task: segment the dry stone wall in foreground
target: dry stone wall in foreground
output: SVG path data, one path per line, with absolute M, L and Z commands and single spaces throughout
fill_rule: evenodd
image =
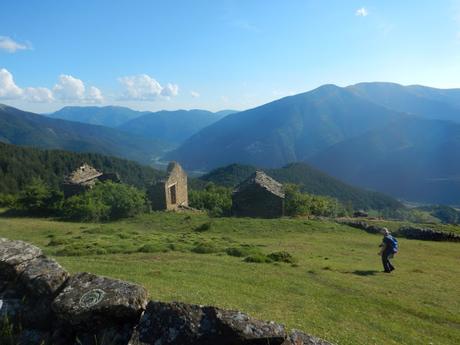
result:
M 138 285 L 123 281 L 86 273 L 79 273 L 72 276 L 54 260 L 45 256 L 39 248 L 22 241 L 14 241 L 0 238 L 0 343 L 7 345 L 13 344 L 30 345 L 195 345 L 328 345 L 328 342 L 298 331 L 287 332 L 284 326 L 276 323 L 257 320 L 239 311 L 223 310 L 215 307 L 194 305 L 177 302 L 167 303 L 149 300 L 146 289 Z

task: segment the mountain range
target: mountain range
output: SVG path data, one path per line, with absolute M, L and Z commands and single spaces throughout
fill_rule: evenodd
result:
M 55 112 L 43 115 L 53 118 L 79 122 L 96 125 L 100 125 L 114 128 L 128 121 L 143 115 L 149 112 L 144 112 L 136 111 L 126 107 L 112 106 L 106 106 L 102 107 L 94 106 L 67 106 Z
M 337 178 L 355 185 L 390 194 L 396 197 L 408 200 L 436 203 L 460 204 L 460 170 L 458 165 L 460 132 L 460 89 L 444 90 L 418 86 L 403 86 L 391 83 L 363 83 L 347 87 L 325 85 L 309 92 L 284 98 L 264 105 L 228 116 L 196 133 L 175 150 L 166 154 L 166 158 L 178 160 L 190 169 L 206 170 L 232 163 L 250 164 L 266 168 L 277 168 L 292 162 L 307 162 Z
M 163 111 L 154 112 L 146 111 L 137 111 L 124 107 L 107 106 L 103 107 L 87 106 L 68 106 L 50 114 L 45 115 L 49 117 L 115 128 L 135 135 L 157 140 L 174 147 L 180 145 L 183 141 L 203 128 L 219 120 L 228 115 L 237 112 L 232 110 L 227 110 L 219 111 L 214 113 L 209 111 L 197 109 L 189 110 Z
M 242 112 L 211 113 L 204 110 L 144 112 L 118 107 L 68 107 L 47 117 L 0 105 L 0 141 L 21 145 L 63 149 L 80 152 L 97 152 L 136 160 L 145 163 L 161 156 L 165 160 L 178 160 L 187 170 L 206 171 L 233 163 L 245 164 L 267 169 L 279 168 L 295 162 L 305 162 L 344 182 L 411 201 L 460 205 L 460 166 L 458 162 L 460 150 L 460 89 L 437 89 L 418 85 L 408 86 L 380 83 L 362 83 L 345 87 L 326 85 L 305 93 L 287 97 Z M 83 123 L 81 121 L 102 123 L 106 126 Z M 69 120 L 49 118 L 64 116 Z
M 204 128 L 221 119 L 227 115 L 233 113 L 233 111 L 222 111 L 214 113 L 204 110 L 192 110 L 162 111 L 151 113 L 146 113 L 138 117 L 121 124 L 116 128 L 139 136 L 155 138 L 175 146 L 180 144 L 203 128 Z
M 333 85 L 325 85 L 312 91 L 284 98 L 249 110 L 230 115 L 218 122 L 205 128 L 187 140 L 176 150 L 167 155 L 167 159 L 176 159 L 189 168 L 207 170 L 235 162 L 271 168 L 279 167 L 291 162 L 304 161 L 325 149 L 342 141 L 361 135 L 371 129 L 382 127 L 391 122 L 410 115 L 392 110 L 370 101 L 345 88 L 341 88 Z
M 51 118 L 21 110 L 0 104 L 0 142 L 49 149 L 60 149 L 77 152 L 92 152 L 126 158 L 146 163 L 150 162 L 152 158 L 159 155 L 166 149 L 167 145 L 156 140 L 135 136 L 113 128 Z

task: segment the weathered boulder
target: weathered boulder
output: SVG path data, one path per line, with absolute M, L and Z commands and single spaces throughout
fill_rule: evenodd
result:
M 206 307 L 175 302 L 171 303 L 155 302 L 151 301 L 147 307 L 138 327 L 138 340 L 132 340 L 130 344 L 173 345 L 209 345 L 218 344 L 223 345 L 282 344 L 286 336 L 284 326 L 275 323 L 256 320 L 241 312 L 224 310 L 213 307 Z
M 42 255 L 42 251 L 37 247 L 22 241 L 16 241 L 0 238 L 0 279 L 13 280 L 19 277 L 20 273 L 22 272 L 29 261 Z
M 12 324 L 16 324 L 20 321 L 23 309 L 23 303 L 21 299 L 13 298 L 0 298 L 0 325 L 4 323 L 4 322 L 8 322 Z
M 28 263 L 20 277 L 20 281 L 30 295 L 43 297 L 52 297 L 64 283 L 68 279 L 69 275 L 65 269 L 54 260 L 46 257 L 38 257 L 28 262 Z
M 316 337 L 307 334 L 297 330 L 293 330 L 282 345 L 332 345 L 332 344 L 326 341 Z
M 35 299 L 24 296 L 20 298 L 10 298 L 0 297 L 0 324 L 7 321 L 11 326 L 18 328 L 31 328 L 44 330 L 52 326 L 54 317 L 50 305 L 51 301 L 47 298 L 41 299 Z
M 33 329 L 24 329 L 20 334 L 17 340 L 17 344 L 20 345 L 43 345 L 48 344 L 52 345 L 49 343 L 49 339 L 50 335 L 49 332 Z
M 82 327 L 88 329 L 99 329 L 107 325 L 118 322 L 129 323 L 137 322 L 147 303 L 148 292 L 141 286 L 123 281 L 94 275 L 87 273 L 79 273 L 69 279 L 64 288 L 54 300 L 52 307 L 56 314 L 58 320 L 76 327 Z
M 134 326 L 131 324 L 121 324 L 113 326 L 102 328 L 98 330 L 90 332 L 88 331 L 82 330 L 75 332 L 66 328 L 56 329 L 51 338 L 51 344 L 54 345 L 128 345 L 131 338 L 134 331 Z M 137 343 L 132 345 L 138 345 Z

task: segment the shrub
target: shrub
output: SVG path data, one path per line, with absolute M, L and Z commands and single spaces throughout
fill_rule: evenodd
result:
M 329 197 L 313 195 L 305 193 L 300 193 L 298 185 L 288 184 L 285 187 L 285 211 L 287 215 L 294 216 L 306 216 L 310 215 L 332 217 L 341 216 L 346 214 L 346 208 L 335 199 Z
M 226 253 L 231 256 L 238 257 L 243 257 L 249 254 L 243 249 L 241 248 L 231 247 L 226 249 Z
M 17 201 L 17 197 L 16 195 L 8 194 L 0 194 L 0 207 L 13 208 L 16 206 Z
M 197 209 L 208 211 L 209 215 L 217 217 L 230 215 L 232 202 L 231 197 L 231 188 L 221 187 L 215 186 L 212 182 L 206 185 L 205 190 L 190 190 L 189 195 L 189 205 Z
M 40 215 L 44 216 L 56 213 L 61 209 L 63 198 L 62 192 L 53 190 L 40 179 L 38 178 L 34 178 L 29 185 L 28 184 L 19 195 L 16 205 L 19 209 L 35 215 Z
M 239 247 L 230 247 L 226 249 L 226 253 L 231 256 L 238 257 L 246 257 L 255 254 L 261 254 L 258 248 L 257 248 L 253 246 L 243 246 Z
M 282 262 L 294 264 L 296 261 L 292 256 L 291 254 L 285 251 L 280 251 L 278 252 L 274 252 L 269 254 L 268 257 L 269 258 L 273 261 L 278 262 Z
M 214 253 L 218 252 L 218 248 L 212 243 L 208 242 L 201 242 L 191 249 L 192 252 L 202 254 Z
M 211 229 L 212 225 L 212 223 L 211 222 L 208 222 L 204 223 L 198 226 L 193 230 L 197 232 L 202 232 L 209 231 Z
M 255 253 L 257 254 L 252 254 L 248 256 L 244 259 L 245 262 L 254 263 L 269 263 L 273 261 L 268 257 L 265 255 L 261 253 Z
M 86 221 L 103 221 L 116 219 L 133 216 L 145 210 L 146 208 L 146 202 L 145 195 L 140 191 L 133 187 L 123 184 L 115 183 L 108 181 L 104 183 L 98 183 L 90 190 L 82 194 L 73 196 L 66 200 L 64 204 L 64 209 L 63 216 L 68 219 Z
M 99 221 L 106 220 L 110 219 L 110 206 L 104 204 L 101 200 L 95 199 L 85 193 L 86 194 L 80 195 L 76 195 L 71 197 L 64 202 L 63 211 L 63 217 L 67 219 L 73 220 L 86 221 Z
M 139 248 L 137 252 L 148 253 L 166 252 L 169 250 L 168 247 L 162 244 L 145 244 Z

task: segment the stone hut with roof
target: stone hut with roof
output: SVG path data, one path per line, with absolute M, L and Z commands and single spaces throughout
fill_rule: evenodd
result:
M 91 188 L 95 185 L 97 181 L 102 181 L 111 180 L 118 183 L 120 180 L 119 176 L 115 173 L 103 173 L 86 163 L 84 163 L 64 178 L 64 181 L 61 186 L 65 197 L 70 197 L 70 196 L 82 193 Z
M 167 177 L 157 182 L 149 189 L 148 194 L 153 210 L 176 210 L 180 208 L 188 208 L 188 197 L 187 174 L 177 162 L 172 162 L 168 164 L 167 173 Z
M 234 189 L 232 196 L 232 214 L 236 216 L 245 217 L 276 218 L 284 215 L 284 208 L 285 194 L 282 184 L 280 183 L 261 171 L 257 171 Z

